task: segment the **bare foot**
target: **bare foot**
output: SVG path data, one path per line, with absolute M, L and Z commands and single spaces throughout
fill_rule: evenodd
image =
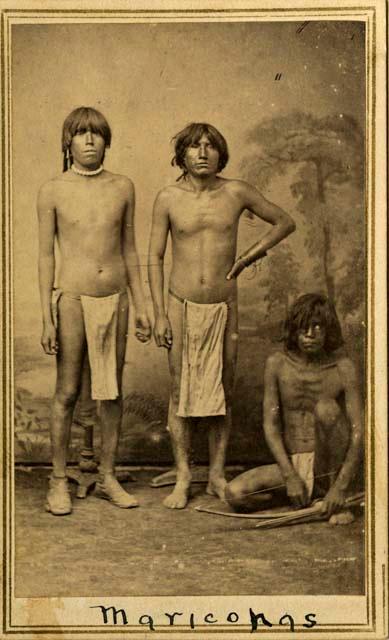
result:
M 185 508 L 188 502 L 190 485 L 187 481 L 178 481 L 175 486 L 173 492 L 167 496 L 163 502 L 164 506 L 171 509 L 181 509 Z
M 345 510 L 338 513 L 332 515 L 329 521 L 329 524 L 334 525 L 346 525 L 352 523 L 355 519 L 353 514 L 349 510 Z
M 210 477 L 206 490 L 206 493 L 210 495 L 217 496 L 221 501 L 225 502 L 225 491 L 227 484 L 227 480 L 223 477 L 219 477 L 211 479 Z

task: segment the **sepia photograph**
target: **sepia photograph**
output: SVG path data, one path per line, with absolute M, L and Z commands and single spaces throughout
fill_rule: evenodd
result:
M 0 1 L 2 33 L 2 154 L 3 558 L 2 637 L 28 638 L 135 637 L 231 638 L 256 632 L 265 637 L 386 638 L 388 633 L 386 338 L 386 2 L 344 3 L 328 0 L 316 7 L 297 2 L 183 2 L 180 9 L 168 2 L 9 2 Z

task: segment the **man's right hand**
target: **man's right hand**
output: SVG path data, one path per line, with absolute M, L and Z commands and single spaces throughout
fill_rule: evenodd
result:
M 51 324 L 44 325 L 41 340 L 41 344 L 46 354 L 51 355 L 56 355 L 58 351 L 58 343 L 57 339 L 56 330 L 53 323 L 49 323 Z
M 170 349 L 172 345 L 173 339 L 172 331 L 170 323 L 168 317 L 165 315 L 156 317 L 154 328 L 154 335 L 155 341 L 158 347 L 164 347 Z
M 297 472 L 293 472 L 286 480 L 286 488 L 287 494 L 290 500 L 294 506 L 298 507 L 302 507 L 307 506 L 308 502 L 308 494 L 306 486 Z
M 238 258 L 234 263 L 231 269 L 228 273 L 226 277 L 227 280 L 236 279 L 243 270 L 245 269 L 246 265 L 242 259 Z

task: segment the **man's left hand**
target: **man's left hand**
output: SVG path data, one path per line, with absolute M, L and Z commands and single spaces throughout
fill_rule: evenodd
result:
M 326 512 L 330 516 L 334 513 L 340 511 L 343 507 L 345 502 L 346 496 L 346 491 L 339 488 L 334 484 L 329 490 L 323 500 L 322 508 L 322 512 Z
M 228 274 L 227 273 L 226 279 L 229 280 L 237 278 L 239 274 L 243 271 L 246 266 L 243 261 L 243 260 L 239 259 L 235 261 L 235 262 Z
M 149 342 L 151 338 L 151 324 L 149 319 L 146 313 L 137 313 L 135 317 L 135 335 L 137 339 L 141 342 L 145 344 Z

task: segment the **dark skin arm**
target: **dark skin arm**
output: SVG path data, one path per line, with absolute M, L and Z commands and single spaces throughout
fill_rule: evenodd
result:
M 128 281 L 135 308 L 135 335 L 138 340 L 143 343 L 147 343 L 150 339 L 151 335 L 151 328 L 145 305 L 143 292 L 141 282 L 141 278 L 138 254 L 136 249 L 134 224 L 135 210 L 135 194 L 133 185 L 130 180 L 126 180 L 125 186 L 126 192 L 126 205 L 123 222 L 122 238 L 123 242 L 123 251 L 128 277 Z
M 273 228 L 268 231 L 264 236 L 237 259 L 226 277 L 229 280 L 236 277 L 248 266 L 257 260 L 266 256 L 267 250 L 278 244 L 282 240 L 295 230 L 295 224 L 291 217 L 279 207 L 265 199 L 256 188 L 242 181 L 237 181 L 239 194 L 242 204 L 242 210 L 247 209 L 253 213 L 258 218 L 271 224 Z
M 350 423 L 351 429 L 349 445 L 344 462 L 335 481 L 327 493 L 323 501 L 322 510 L 330 515 L 339 511 L 343 508 L 345 502 L 347 489 L 351 481 L 357 470 L 361 458 L 363 430 L 361 417 L 362 413 L 358 388 L 357 377 L 354 365 L 348 358 L 344 358 L 338 365 L 338 369 L 344 386 L 345 399 L 347 416 Z
M 264 382 L 264 399 L 263 408 L 264 430 L 266 441 L 280 469 L 283 478 L 285 482 L 286 490 L 288 496 L 293 505 L 297 507 L 305 507 L 308 503 L 308 498 L 306 486 L 294 468 L 288 457 L 282 436 L 280 426 L 280 402 L 278 386 L 278 378 L 279 354 L 268 357 L 265 367 Z
M 154 204 L 152 226 L 149 247 L 148 270 L 149 280 L 153 303 L 154 311 L 154 336 L 157 346 L 170 349 L 173 339 L 171 327 L 165 308 L 164 299 L 164 280 L 163 265 L 167 242 L 170 226 L 168 204 L 168 196 L 166 192 L 160 192 L 157 197 Z
M 58 343 L 51 310 L 51 299 L 54 280 L 55 267 L 54 244 L 56 229 L 56 218 L 54 189 L 52 183 L 46 183 L 39 191 L 37 206 L 39 226 L 39 283 L 41 303 L 43 327 L 41 340 L 41 344 L 46 354 L 51 355 L 56 355 L 58 351 Z

